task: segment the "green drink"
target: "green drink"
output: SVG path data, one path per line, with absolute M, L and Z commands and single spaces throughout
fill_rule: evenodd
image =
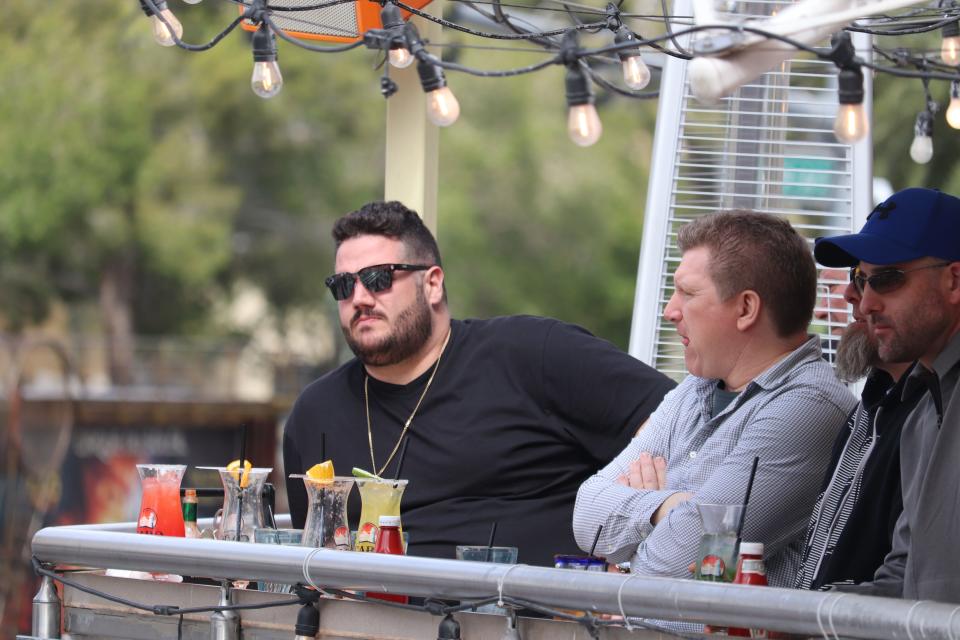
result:
M 696 560 L 695 579 L 718 582 L 732 582 L 736 573 L 736 559 L 738 532 L 744 505 L 696 504 L 703 526 L 703 531 Z
M 400 504 L 403 492 L 407 484 L 408 480 L 356 479 L 362 502 L 360 520 L 354 545 L 354 551 L 374 552 L 379 531 L 379 518 L 383 515 L 400 517 Z M 403 533 L 401 525 L 400 529 L 401 537 Z

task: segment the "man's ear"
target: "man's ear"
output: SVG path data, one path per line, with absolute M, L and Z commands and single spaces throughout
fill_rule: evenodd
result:
M 426 273 L 424 280 L 425 295 L 429 304 L 433 306 L 441 303 L 443 299 L 443 292 L 444 274 L 442 268 L 438 266 L 432 266 Z
M 737 325 L 738 330 L 743 331 L 747 331 L 759 322 L 762 303 L 761 299 L 757 293 L 753 290 L 748 289 L 740 292 L 736 295 Z
M 951 303 L 960 305 L 960 261 L 950 262 L 945 269 L 948 275 L 947 292 L 948 299 Z

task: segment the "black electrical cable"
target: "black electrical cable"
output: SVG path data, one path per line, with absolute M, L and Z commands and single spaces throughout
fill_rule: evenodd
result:
M 323 53 L 338 53 L 348 51 L 364 45 L 362 38 L 355 42 L 337 46 L 329 46 L 325 47 L 310 45 L 290 36 L 275 25 L 270 17 L 265 15 L 263 18 L 264 22 L 269 26 L 276 36 L 285 41 L 306 50 Z
M 299 31 L 307 31 L 301 27 L 309 27 L 320 33 L 324 33 L 328 35 L 335 35 L 351 39 L 359 37 L 355 30 L 349 30 L 342 27 L 309 19 L 286 15 L 281 17 L 266 13 L 272 18 L 278 18 L 283 20 L 285 25 L 284 29 L 296 29 L 300 26 Z
M 939 29 L 946 25 L 957 21 L 957 17 L 951 17 L 920 27 L 880 30 L 852 25 L 845 27 L 845 30 L 855 32 L 884 36 L 899 36 L 925 33 Z
M 162 22 L 169 32 L 176 46 L 187 51 L 198 52 L 205 51 L 211 49 L 234 30 L 244 19 L 243 15 L 239 16 L 230 23 L 227 27 L 208 42 L 201 45 L 195 45 L 184 42 L 177 34 L 176 31 L 169 22 L 161 13 L 156 4 L 151 0 L 143 0 L 155 17 Z
M 483 16 L 509 28 L 514 33 L 491 33 L 472 29 L 427 13 L 398 0 L 386 0 L 407 11 L 448 28 L 486 39 L 503 40 L 524 40 L 538 45 L 548 51 L 557 51 L 561 45 L 557 37 L 571 31 L 594 31 L 606 28 L 606 20 L 582 24 L 573 12 L 600 14 L 600 10 L 582 6 L 567 0 L 551 0 L 578 22 L 564 29 L 533 31 L 520 26 L 503 9 L 507 5 L 498 0 L 489 0 L 494 12 L 483 11 L 477 5 L 488 0 L 451 0 L 461 2 Z M 201 45 L 188 44 L 180 39 L 160 12 L 154 0 L 143 0 L 145 4 L 170 31 L 177 46 L 190 51 L 204 51 L 213 47 L 236 28 L 244 19 L 263 20 L 280 39 L 306 50 L 322 53 L 336 53 L 348 51 L 366 44 L 363 37 L 352 43 L 336 46 L 316 46 L 308 44 L 278 28 L 271 15 L 278 11 L 284 12 L 285 19 L 318 26 L 314 21 L 293 17 L 291 13 L 321 9 L 351 2 L 356 0 L 328 0 L 310 5 L 295 7 L 271 6 L 262 0 L 251 2 L 227 0 L 248 8 L 243 15 L 238 17 L 208 43 Z M 678 37 L 709 29 L 723 29 L 750 33 L 781 42 L 823 60 L 830 60 L 831 50 L 809 46 L 790 38 L 747 25 L 699 25 L 676 31 L 671 28 L 670 21 L 680 16 L 669 16 L 665 0 L 661 0 L 662 13 L 659 17 L 666 29 L 665 35 L 652 38 L 637 37 L 636 42 L 585 49 L 577 49 L 567 55 L 579 60 L 594 60 L 604 55 L 639 46 L 648 46 L 669 55 L 686 59 L 692 57 L 679 44 Z M 845 30 L 887 36 L 894 36 L 928 32 L 958 21 L 957 7 L 951 5 L 938 11 L 922 9 L 896 16 L 873 17 L 887 22 L 880 28 L 849 25 Z M 953 81 L 960 80 L 960 74 L 946 64 L 898 51 L 891 53 L 875 46 L 877 54 L 892 62 L 893 66 L 879 65 L 856 58 L 855 62 L 864 68 L 898 77 Z M 423 50 L 423 59 L 442 68 L 481 77 L 510 77 L 533 72 L 563 62 L 558 55 L 532 65 L 508 70 L 483 70 L 456 63 L 443 61 Z M 588 68 L 590 79 L 599 86 L 615 94 L 633 98 L 648 99 L 658 96 L 658 92 L 637 93 L 620 88 Z M 522 7 L 528 10 L 559 10 L 545 7 Z M 666 41 L 672 42 L 676 52 L 661 45 Z M 931 18 L 916 26 L 918 16 Z M 910 26 L 896 26 L 897 21 L 904 22 L 911 20 Z M 916 69 L 903 69 L 903 65 L 911 65 Z
M 517 34 L 527 34 L 530 41 L 541 45 L 547 48 L 558 43 L 555 38 L 543 36 L 533 36 L 529 30 L 520 27 L 514 24 L 512 20 L 504 12 L 501 0 L 493 0 L 494 19 L 497 23 L 504 24 L 512 31 Z
M 394 4 L 404 10 L 441 25 L 467 34 L 490 39 L 509 40 L 530 40 L 531 36 L 539 38 L 560 35 L 570 30 L 570 27 L 541 32 L 525 32 L 521 34 L 502 34 L 479 31 L 467 28 L 439 17 L 433 16 L 414 7 L 406 4 L 399 0 L 389 0 Z M 577 31 L 598 26 L 603 26 L 606 22 L 595 22 L 576 26 Z M 465 0 L 464 4 L 468 6 L 473 3 Z M 479 12 L 492 20 L 493 17 Z
M 555 55 L 548 59 L 535 64 L 513 69 L 503 70 L 482 70 L 476 69 L 452 62 L 443 60 L 425 51 L 422 55 L 425 59 L 431 63 L 444 69 L 454 70 L 478 77 L 509 77 L 521 75 L 537 71 L 541 69 L 561 63 L 560 57 Z
M 628 98 L 637 99 L 654 99 L 659 97 L 660 91 L 633 91 L 619 87 L 604 78 L 600 75 L 587 64 L 584 68 L 586 74 L 594 83 L 602 87 L 606 90 Z
M 345 4 L 351 4 L 356 2 L 356 0 L 326 0 L 328 1 L 312 5 L 294 6 L 268 5 L 269 12 L 303 12 L 319 10 Z
M 225 605 L 219 606 L 183 608 L 171 605 L 147 605 L 110 594 L 101 591 L 66 578 L 62 575 L 44 568 L 34 555 L 32 559 L 34 570 L 37 575 L 49 577 L 54 580 L 88 594 L 119 604 L 158 615 L 168 616 L 219 611 L 261 609 L 285 606 L 289 606 L 297 602 L 289 599 L 246 605 Z
M 898 77 L 911 78 L 922 78 L 951 81 L 960 81 L 960 71 L 952 74 L 948 73 L 933 71 L 913 71 L 894 67 L 882 66 L 860 60 L 861 66 L 878 72 L 885 73 Z
M 497 595 L 461 602 L 455 605 L 449 605 L 428 599 L 420 606 L 376 599 L 347 591 L 331 588 L 322 588 L 319 592 L 310 590 L 300 584 L 295 587 L 296 599 L 287 599 L 247 605 L 228 605 L 205 607 L 180 607 L 169 605 L 145 605 L 80 584 L 44 567 L 34 555 L 32 562 L 36 575 L 49 577 L 58 582 L 94 596 L 139 610 L 151 612 L 157 615 L 178 616 L 177 629 L 178 639 L 182 637 L 183 615 L 218 611 L 263 609 L 297 604 L 304 605 L 315 603 L 321 594 L 336 596 L 350 600 L 371 602 L 378 605 L 402 609 L 427 612 L 439 616 L 470 610 L 487 604 L 500 603 L 516 608 L 527 609 L 549 617 L 567 620 L 583 625 L 593 638 L 598 637 L 599 628 L 610 626 L 623 626 L 621 621 L 600 619 L 587 612 L 583 616 L 550 608 L 525 599 Z M 667 628 L 639 621 L 631 623 L 637 626 L 656 630 L 662 633 L 679 637 L 687 637 L 682 634 Z
M 545 0 L 548 2 L 565 5 L 568 4 L 577 8 L 579 13 L 594 13 L 598 15 L 607 15 L 606 10 L 591 6 L 576 3 L 566 2 L 563 0 Z M 501 2 L 500 5 L 504 7 L 543 12 L 566 12 L 562 6 L 554 8 L 541 6 L 536 6 L 513 4 Z M 621 12 L 622 17 L 633 18 L 654 22 L 662 22 L 662 14 L 654 14 Z M 495 0 L 447 0 L 447 2 L 467 4 L 493 5 Z M 676 16 L 669 16 L 675 20 L 692 20 L 692 16 Z
M 905 66 L 912 66 L 922 71 L 926 71 L 932 68 L 938 71 L 949 74 L 955 72 L 956 67 L 923 56 L 910 55 L 909 51 L 902 48 L 895 49 L 891 51 L 887 51 L 875 46 L 873 49 L 874 53 L 891 62 L 900 67 Z
M 683 54 L 689 55 L 689 53 L 680 45 L 673 32 L 670 23 L 666 0 L 660 0 L 663 17 L 663 22 L 666 32 L 677 51 Z

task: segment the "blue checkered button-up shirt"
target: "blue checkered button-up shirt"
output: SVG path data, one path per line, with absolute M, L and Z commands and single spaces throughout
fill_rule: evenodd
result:
M 690 376 L 666 396 L 645 427 L 611 463 L 580 486 L 572 523 L 579 546 L 588 550 L 599 526 L 604 525 L 595 552 L 613 562 L 631 561 L 634 573 L 689 578 L 688 566 L 695 561 L 702 530 L 696 503 L 742 504 L 754 456 L 760 459 L 745 520 L 743 540 L 764 542 L 768 580 L 774 586 L 792 586 L 800 562 L 804 531 L 819 491 L 835 437 L 857 401 L 836 378 L 830 365 L 822 360 L 819 339 L 812 335 L 805 343 L 758 376 L 722 411 L 713 416 L 713 395 L 719 381 Z M 667 458 L 667 488 L 663 490 L 637 490 L 615 482 L 644 451 Z M 676 506 L 654 527 L 649 520 L 666 498 L 677 492 L 692 492 L 693 498 Z

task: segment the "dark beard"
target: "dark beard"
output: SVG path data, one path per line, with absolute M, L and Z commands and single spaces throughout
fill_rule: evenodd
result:
M 395 321 L 392 333 L 373 345 L 362 345 L 353 340 L 348 327 L 342 327 L 345 340 L 352 351 L 363 364 L 371 366 L 386 366 L 399 363 L 414 355 L 427 343 L 432 331 L 432 319 L 429 305 L 422 290 L 418 287 L 415 302 L 398 314 Z
M 870 337 L 866 328 L 862 325 L 851 324 L 846 327 L 837 347 L 836 356 L 836 374 L 841 381 L 848 383 L 854 382 L 865 376 L 871 367 L 875 366 L 879 363 L 878 348 L 876 343 Z

